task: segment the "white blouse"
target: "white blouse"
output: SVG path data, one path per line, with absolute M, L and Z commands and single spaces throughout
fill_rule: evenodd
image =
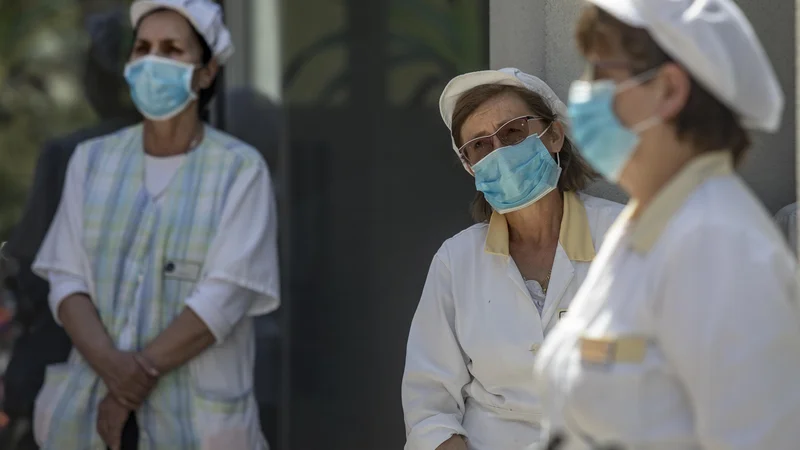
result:
M 567 438 L 563 450 L 589 449 L 596 445 L 618 444 L 622 449 L 673 450 L 788 450 L 800 448 L 800 306 L 798 302 L 796 262 L 764 208 L 733 171 L 727 152 L 698 157 L 663 189 L 637 220 L 631 219 L 632 204 L 608 233 L 607 239 L 565 319 L 550 334 L 537 359 L 535 371 L 545 413 L 545 434 L 559 433 Z
M 509 253 L 508 242 L 508 226 L 504 217 L 496 213 L 489 224 L 477 224 L 446 241 L 434 257 L 409 334 L 405 370 L 402 383 L 402 399 L 406 425 L 408 450 L 432 450 L 455 434 L 465 435 L 471 450 L 520 449 L 539 440 L 541 411 L 531 376 L 535 355 L 545 336 L 568 308 L 576 291 L 584 279 L 603 236 L 622 208 L 620 204 L 580 194 L 565 193 L 560 237 L 548 290 L 540 313 L 521 275 Z

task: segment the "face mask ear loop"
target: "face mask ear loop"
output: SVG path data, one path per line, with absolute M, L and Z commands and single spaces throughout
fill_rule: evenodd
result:
M 556 154 L 557 160 L 557 164 L 559 168 L 561 168 L 560 159 L 560 152 L 557 152 Z
M 657 74 L 661 67 L 656 67 L 634 76 L 618 84 L 615 90 L 617 94 L 629 89 L 633 88 L 653 79 Z

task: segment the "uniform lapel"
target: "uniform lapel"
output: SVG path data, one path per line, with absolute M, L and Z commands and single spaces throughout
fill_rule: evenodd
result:
M 567 255 L 560 243 L 557 248 L 545 301 L 545 304 L 542 316 L 542 321 L 546 329 L 554 318 L 558 320 L 557 313 L 566 291 L 574 276 L 575 269 L 572 262 Z

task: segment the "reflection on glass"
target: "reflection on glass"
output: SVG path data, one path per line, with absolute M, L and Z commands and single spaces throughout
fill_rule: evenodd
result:
M 350 95 L 347 67 L 348 54 L 347 41 L 346 5 L 343 0 L 292 0 L 283 3 L 283 26 L 285 41 L 283 48 L 285 103 L 291 105 L 316 105 L 339 106 L 347 103 Z
M 388 97 L 390 104 L 410 106 L 436 106 L 439 95 L 449 79 L 458 74 L 485 68 L 486 19 L 481 0 L 392 0 L 390 4 L 389 37 Z

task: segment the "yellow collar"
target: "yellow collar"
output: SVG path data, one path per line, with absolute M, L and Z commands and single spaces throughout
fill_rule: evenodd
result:
M 591 262 L 596 255 L 585 207 L 579 197 L 573 192 L 563 192 L 563 212 L 559 237 L 559 241 L 571 261 Z M 496 255 L 509 256 L 509 234 L 507 221 L 504 215 L 494 212 L 490 220 L 485 245 L 485 252 Z
M 649 251 L 658 239 L 671 218 L 678 210 L 693 191 L 707 180 L 713 177 L 728 175 L 734 172 L 731 154 L 726 151 L 717 151 L 695 157 L 671 180 L 660 191 L 642 213 L 639 218 L 632 223 L 631 245 L 634 250 L 640 253 L 645 253 Z M 637 206 L 635 201 L 631 201 L 619 217 L 619 224 L 629 221 Z

